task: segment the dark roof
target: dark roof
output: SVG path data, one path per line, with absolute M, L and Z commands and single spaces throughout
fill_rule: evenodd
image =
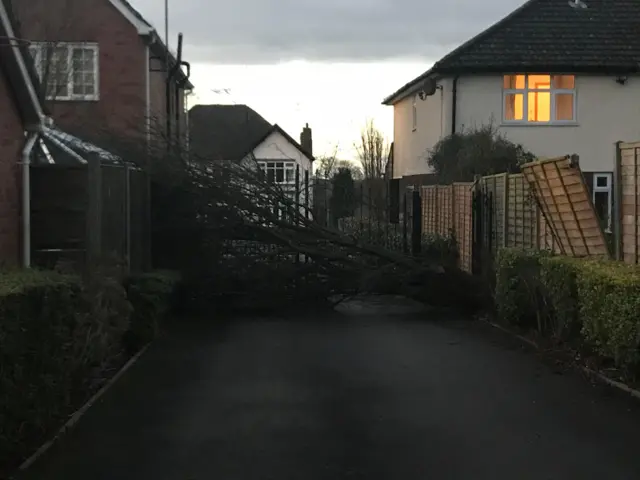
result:
M 213 160 L 242 160 L 268 133 L 272 129 L 272 125 L 259 114 L 246 105 L 195 105 L 189 112 L 190 149 L 196 156 Z
M 314 161 L 314 157 L 310 152 L 303 148 L 301 144 L 292 137 L 277 124 L 274 124 L 272 128 L 265 134 L 263 138 L 259 139 L 251 149 L 252 150 L 266 140 L 268 136 L 274 132 L 278 132 L 282 135 L 304 155 L 308 157 L 312 161 Z
M 237 161 L 244 158 L 274 132 L 278 132 L 282 135 L 303 154 L 313 161 L 313 157 L 310 152 L 305 151 L 302 146 L 277 124 L 272 125 L 259 114 L 246 105 L 195 105 L 189 112 L 190 149 L 198 157 L 204 159 Z
M 582 0 L 586 8 L 570 6 L 568 0 L 530 0 L 509 15 L 460 46 L 435 63 L 431 69 L 402 87 L 384 100 L 384 104 L 390 104 L 402 98 L 412 87 L 431 75 L 517 72 L 525 70 L 529 72 L 614 73 L 634 73 L 640 71 L 640 0 Z

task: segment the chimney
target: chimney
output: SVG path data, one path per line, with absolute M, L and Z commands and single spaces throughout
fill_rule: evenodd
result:
M 307 151 L 311 155 L 313 155 L 312 144 L 312 131 L 307 122 L 300 135 L 300 144 L 303 150 Z

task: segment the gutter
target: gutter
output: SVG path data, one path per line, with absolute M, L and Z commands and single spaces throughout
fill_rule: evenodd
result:
M 29 132 L 22 153 L 22 245 L 23 267 L 28 268 L 31 266 L 31 200 L 30 177 L 31 155 L 39 137 L 39 132 Z

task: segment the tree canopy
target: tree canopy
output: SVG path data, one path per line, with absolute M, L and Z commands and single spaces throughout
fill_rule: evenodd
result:
M 440 183 L 449 183 L 459 181 L 472 181 L 475 175 L 489 175 L 501 173 L 518 173 L 520 165 L 535 160 L 535 156 L 521 145 L 510 141 L 492 124 L 487 124 L 475 129 L 471 129 L 450 135 L 439 141 L 428 153 L 427 163 L 432 168 Z

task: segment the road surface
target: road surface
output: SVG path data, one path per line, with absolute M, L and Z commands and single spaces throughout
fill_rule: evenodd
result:
M 500 333 L 476 323 L 427 312 L 399 316 L 373 308 L 361 315 L 337 316 L 302 321 L 298 318 L 245 320 L 226 326 L 211 324 L 188 325 L 155 343 L 132 369 L 82 419 L 72 431 L 20 478 L 43 480 L 337 480 L 343 479 L 428 480 L 517 480 L 576 479 L 634 480 L 640 478 L 640 409 L 629 399 L 592 385 L 574 373 L 559 374 Z

